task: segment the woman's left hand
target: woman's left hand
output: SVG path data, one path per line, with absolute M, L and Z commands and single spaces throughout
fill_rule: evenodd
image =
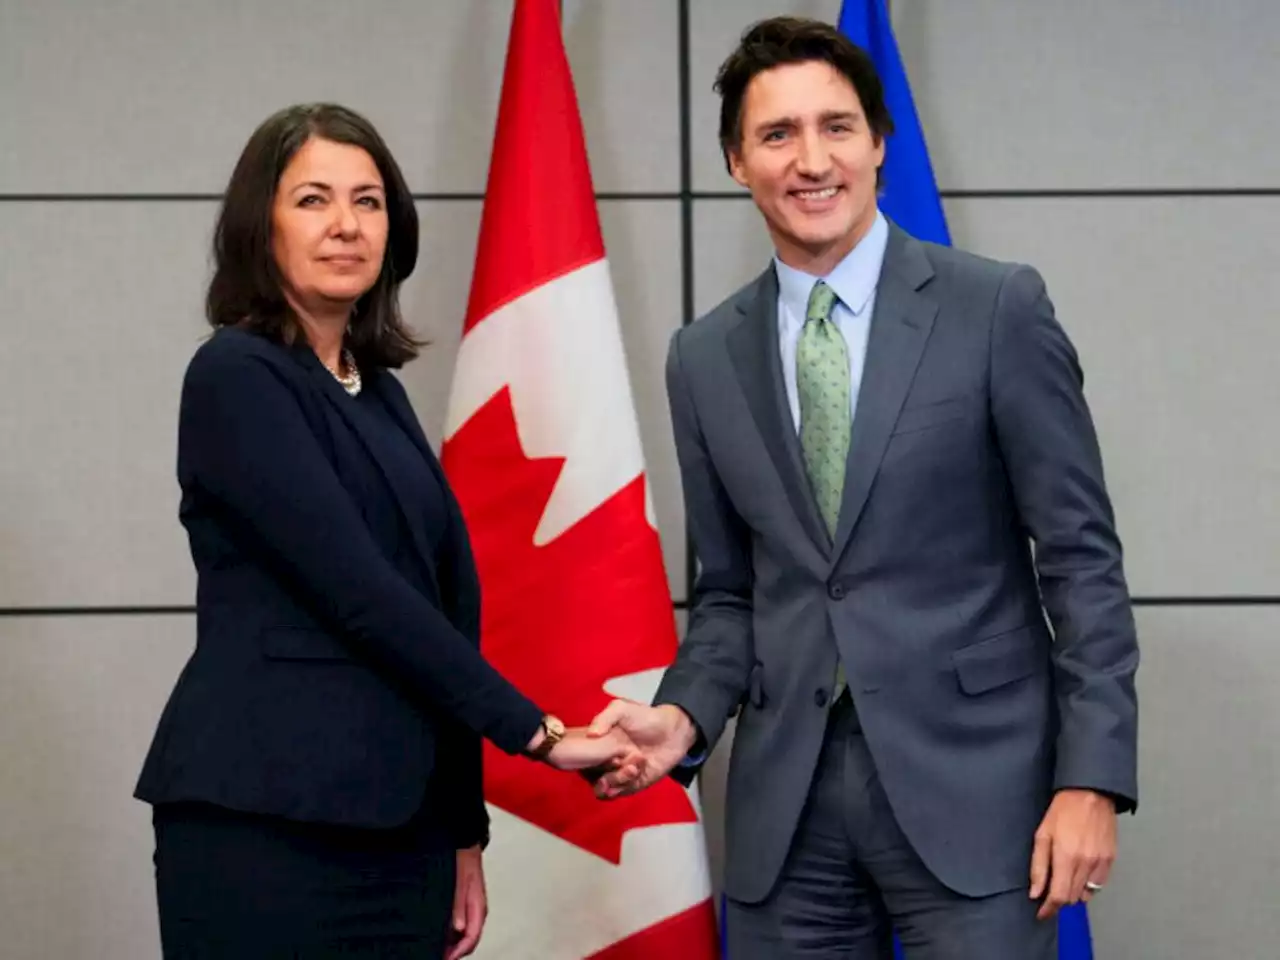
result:
M 446 954 L 446 960 L 459 960 L 472 954 L 479 943 L 487 915 L 487 898 L 484 880 L 481 846 L 476 846 L 457 851 L 457 872 L 451 930 L 451 944 Z

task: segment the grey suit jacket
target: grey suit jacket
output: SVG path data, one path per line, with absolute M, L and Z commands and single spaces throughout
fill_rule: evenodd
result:
M 838 648 L 874 760 L 896 817 L 921 858 L 944 885 L 976 897 L 1026 886 L 1034 832 L 1055 788 L 1082 787 L 1112 793 L 1123 811 L 1136 807 L 1136 634 L 1094 428 L 1082 391 L 1082 371 L 1036 271 L 917 241 L 892 225 L 873 316 L 838 528 L 832 544 L 809 489 L 783 385 L 776 321 L 777 283 L 773 268 L 672 338 L 667 369 L 669 399 L 689 521 L 700 566 L 687 636 L 654 701 L 678 704 L 694 718 L 709 748 L 739 710 L 728 780 L 726 893 L 743 902 L 759 902 L 774 886 L 801 813 L 823 740 Z

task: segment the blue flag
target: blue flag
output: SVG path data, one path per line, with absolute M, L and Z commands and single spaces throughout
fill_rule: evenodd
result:
M 883 189 L 879 204 L 884 214 L 911 235 L 923 240 L 949 245 L 950 238 L 927 149 L 904 68 L 892 30 L 884 0 L 844 0 L 837 29 L 871 56 L 883 84 L 885 100 L 896 131 L 887 138 L 882 174 Z

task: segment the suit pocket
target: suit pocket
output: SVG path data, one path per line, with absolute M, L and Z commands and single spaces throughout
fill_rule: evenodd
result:
M 953 652 L 952 659 L 962 690 L 967 694 L 976 695 L 1001 687 L 1031 675 L 1047 656 L 1037 638 L 1033 627 L 1028 625 L 978 642 Z
M 265 658 L 275 660 L 342 661 L 351 659 L 350 651 L 341 641 L 328 632 L 312 628 L 294 627 L 271 627 L 264 630 L 261 637 L 261 649 Z
M 751 670 L 748 681 L 747 700 L 754 708 L 759 709 L 765 705 L 766 699 L 763 684 L 763 665 L 757 662 Z
M 903 409 L 895 424 L 893 436 L 919 431 L 962 419 L 966 416 L 967 397 L 954 397 L 949 399 Z
M 736 716 L 743 707 L 750 706 L 758 710 L 764 707 L 765 700 L 762 678 L 763 670 L 762 664 L 757 661 L 750 671 L 744 693 L 730 716 Z

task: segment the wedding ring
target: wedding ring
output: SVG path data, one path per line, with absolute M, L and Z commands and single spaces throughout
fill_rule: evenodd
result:
M 1103 885 L 1092 881 L 1085 881 L 1085 888 L 1091 893 L 1095 893 L 1099 892 L 1103 889 Z

